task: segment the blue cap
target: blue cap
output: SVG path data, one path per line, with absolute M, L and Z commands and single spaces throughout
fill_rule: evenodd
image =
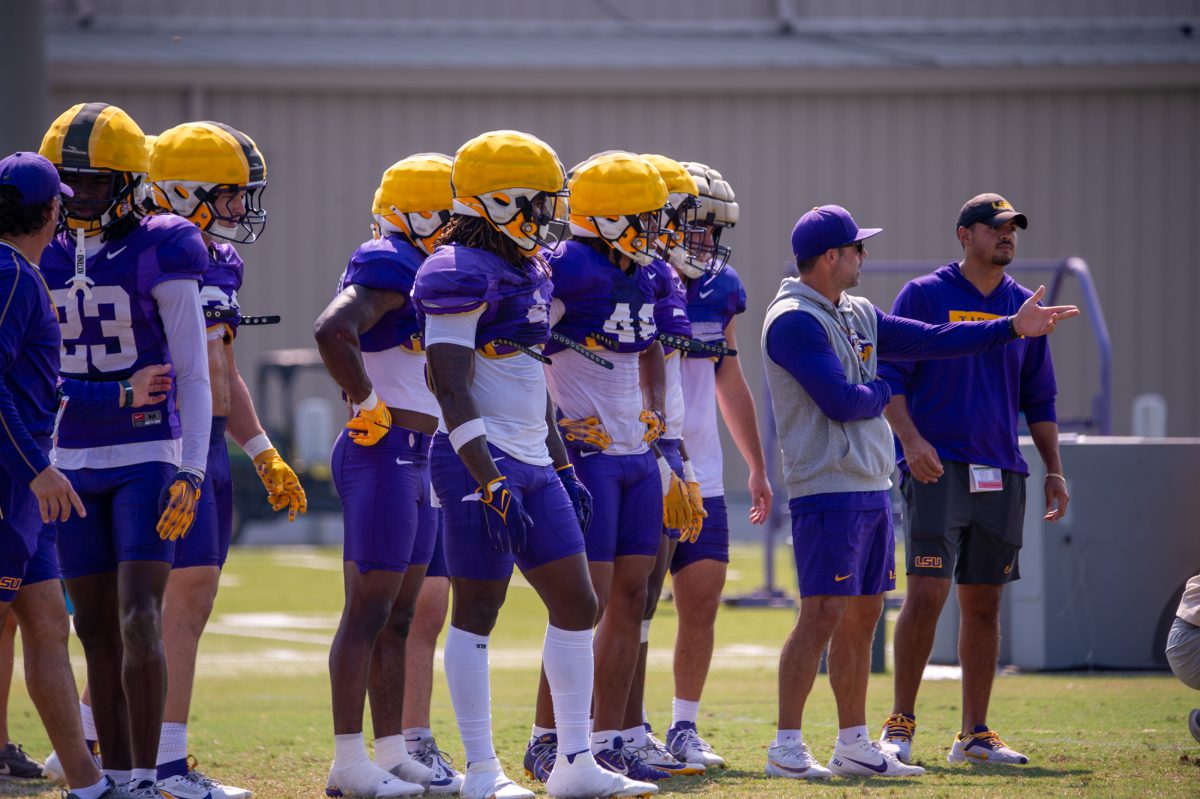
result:
M 792 250 L 797 260 L 806 260 L 817 256 L 830 249 L 841 247 L 871 237 L 883 231 L 878 228 L 860 229 L 849 212 L 843 207 L 836 205 L 824 205 L 813 209 L 805 214 L 796 222 L 791 235 Z
M 58 171 L 49 160 L 37 153 L 27 152 L 17 152 L 0 160 L 0 186 L 14 186 L 19 190 L 22 206 L 33 206 L 42 204 L 59 195 L 73 196 L 73 191 L 61 181 Z

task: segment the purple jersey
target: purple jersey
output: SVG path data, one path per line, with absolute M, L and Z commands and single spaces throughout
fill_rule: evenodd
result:
M 653 264 L 646 267 L 635 266 L 631 273 L 626 273 L 593 247 L 580 241 L 569 241 L 550 257 L 554 286 L 553 297 L 563 302 L 564 314 L 553 330 L 582 344 L 596 333 L 603 333 L 615 342 L 615 352 L 641 352 L 655 342 L 657 332 L 656 306 L 670 295 L 671 289 L 667 274 Z M 548 355 L 565 347 L 552 341 L 545 350 Z
M 687 289 L 674 268 L 660 260 L 656 260 L 650 267 L 660 273 L 660 278 L 669 284 L 671 289 L 656 306 L 654 311 L 656 325 L 659 331 L 678 336 L 690 338 L 693 333 L 687 310 Z
M 239 322 L 240 308 L 237 293 L 243 284 L 244 263 L 233 244 L 222 242 L 215 242 L 209 246 L 209 263 L 202 280 L 200 293 L 201 305 L 205 311 L 213 309 L 225 312 L 228 316 L 223 315 L 221 319 L 206 319 L 206 325 L 210 330 L 224 324 L 229 330 L 231 336 L 236 336 Z
M 491 354 L 514 353 L 514 346 L 494 342 L 498 339 L 512 341 L 525 347 L 542 346 L 549 338 L 549 306 L 552 288 L 549 269 L 541 259 L 528 259 L 519 267 L 488 251 L 459 245 L 440 246 L 423 262 L 416 276 L 413 293 L 418 318 L 423 328 L 425 315 L 469 313 L 484 308 L 476 328 L 476 348 Z
M 353 254 L 338 283 L 337 294 L 351 285 L 360 285 L 370 289 L 399 293 L 411 297 L 416 276 L 425 256 L 402 236 L 391 235 L 365 242 Z M 406 302 L 403 307 L 386 312 L 370 329 L 359 334 L 361 352 L 381 352 L 400 346 L 413 353 L 423 351 L 422 338 L 416 310 L 411 302 Z
M 59 315 L 62 338 L 61 369 L 63 376 L 85 380 L 124 380 L 146 365 L 171 362 L 164 330 L 151 290 L 160 282 L 181 279 L 201 281 L 210 259 L 198 228 L 181 217 L 165 214 L 142 218 L 128 235 L 107 243 L 87 260 L 87 276 L 93 283 L 90 298 L 67 287 L 74 274 L 74 242 L 65 234 L 58 235 L 43 253 L 41 266 Z M 88 448 L 180 438 L 180 430 L 173 385 L 164 403 L 148 408 L 118 408 L 113 404 L 92 403 L 82 407 L 69 404 L 59 426 L 58 445 L 65 448 Z
M 693 336 L 702 342 L 725 345 L 725 329 L 732 319 L 746 310 L 747 297 L 743 284 L 736 272 L 731 266 L 727 266 L 716 275 L 690 280 L 687 287 L 687 314 L 691 324 Z M 713 356 L 695 352 L 688 357 L 712 358 Z

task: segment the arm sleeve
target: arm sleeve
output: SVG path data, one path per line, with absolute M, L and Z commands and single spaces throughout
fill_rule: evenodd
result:
M 212 406 L 208 369 L 205 330 L 196 283 L 186 278 L 159 282 L 152 289 L 164 327 L 169 351 L 175 371 L 176 397 L 182 431 L 182 455 L 181 466 L 203 474 L 205 470 L 211 430 Z
M 1009 317 L 983 322 L 962 322 L 934 325 L 887 314 L 876 308 L 878 322 L 879 356 L 891 360 L 909 361 L 928 359 L 943 359 L 978 353 L 1006 343 L 1013 340 Z
M 30 481 L 49 465 L 49 461 L 34 441 L 19 413 L 15 399 L 4 380 L 0 380 L 0 424 L 4 428 L 0 438 L 0 463 L 14 479 L 24 482 Z M 11 276 L 0 280 L 0 300 L 3 304 L 0 314 L 0 372 L 6 373 L 11 369 L 19 354 L 30 322 L 33 305 L 30 301 L 29 289 L 36 288 L 32 280 L 22 280 L 22 272 L 18 269 L 13 271 Z
M 1021 369 L 1020 398 L 1020 409 L 1025 414 L 1027 424 L 1042 422 L 1057 422 L 1056 405 L 1057 386 L 1054 374 L 1048 337 L 1042 337 L 1028 341 Z
M 887 360 L 885 355 L 879 360 L 878 375 L 888 383 L 894 395 L 910 395 L 918 367 L 916 362 L 893 361 Z M 927 309 L 923 294 L 911 281 L 905 285 L 895 299 L 891 312 L 893 316 L 919 320 L 927 320 Z
M 823 413 L 836 421 L 845 422 L 879 417 L 891 396 L 891 390 L 883 380 L 878 379 L 866 384 L 853 384 L 848 382 L 841 364 L 829 341 L 828 335 L 819 322 L 803 311 L 792 311 L 783 314 L 776 319 L 767 332 L 766 349 L 768 357 L 788 372 L 811 396 Z
M 59 393 L 69 397 L 73 406 L 83 403 L 96 403 L 107 406 L 111 404 L 118 404 L 120 400 L 120 386 L 119 381 L 108 380 L 100 381 L 89 381 L 60 377 L 58 383 Z
M 426 317 L 424 336 L 426 348 L 437 343 L 455 344 L 474 350 L 476 346 L 475 339 L 479 319 L 485 309 L 481 307 L 474 311 L 450 315 L 431 315 Z

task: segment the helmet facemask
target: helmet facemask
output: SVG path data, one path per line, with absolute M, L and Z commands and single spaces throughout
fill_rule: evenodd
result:
M 707 275 L 711 277 L 720 273 L 727 265 L 731 251 L 730 247 L 719 244 L 719 240 L 724 227 L 720 225 L 699 224 L 694 226 L 685 239 L 685 246 L 688 256 L 682 264 L 676 264 L 677 268 L 687 277 L 693 279 Z
M 700 231 L 695 224 L 695 216 L 700 204 L 695 196 L 681 193 L 670 193 L 668 205 L 664 209 L 664 217 L 661 234 L 658 238 L 657 244 L 662 258 L 677 268 L 683 268 L 691 258 L 686 246 L 689 237 Z M 692 266 L 702 271 L 702 265 L 698 261 Z
M 71 232 L 82 230 L 87 239 L 102 234 L 121 221 L 134 215 L 140 206 L 145 173 L 121 172 L 104 168 L 66 167 L 59 165 L 58 170 L 62 181 L 75 191 L 75 196 L 65 199 L 60 208 L 60 227 Z M 107 189 L 96 191 L 103 178 L 107 180 Z
M 524 255 L 530 255 L 540 249 L 556 250 L 559 242 L 551 233 L 551 223 L 557 218 L 559 201 L 568 195 L 566 191 L 551 192 L 518 188 L 490 192 L 454 200 L 454 211 L 464 215 L 482 217 L 495 229 L 513 241 Z
M 197 181 L 169 180 L 154 183 L 155 196 L 158 204 L 189 220 L 207 235 L 236 243 L 253 243 L 262 235 L 268 215 L 262 206 L 262 197 L 267 181 L 244 184 L 216 184 Z
M 575 225 L 583 235 L 598 237 L 615 250 L 634 261 L 639 266 L 647 266 L 658 257 L 657 246 L 662 235 L 662 209 L 640 213 L 616 216 L 600 216 L 576 217 Z
M 387 233 L 397 232 L 403 235 L 415 246 L 427 255 L 431 255 L 444 228 L 451 218 L 451 212 L 447 210 L 402 212 L 391 206 L 387 212 L 376 216 L 377 222 L 382 230 Z

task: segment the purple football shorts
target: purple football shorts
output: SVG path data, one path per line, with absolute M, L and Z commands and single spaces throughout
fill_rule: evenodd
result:
M 175 542 L 161 539 L 156 529 L 159 518 L 159 497 L 176 472 L 174 465 L 157 460 L 122 467 L 68 470 L 64 471 L 89 513 L 85 519 L 74 514 L 65 522 L 58 522 L 57 550 L 63 578 L 68 579 L 115 571 L 119 562 L 130 561 L 154 561 L 173 562 Z
M 430 505 L 428 456 L 430 436 L 400 427 L 393 427 L 377 444 L 368 447 L 354 444 L 345 428 L 336 440 L 332 454 L 332 473 L 334 484 L 343 507 L 344 529 L 344 560 L 355 563 L 361 573 L 373 570 L 404 571 L 413 560 L 414 553 L 427 553 L 436 534 L 436 509 Z
M 493 546 L 484 515 L 485 509 L 477 499 L 478 484 L 465 467 L 444 433 L 439 432 L 434 438 L 430 459 L 433 486 L 442 507 L 443 519 L 443 548 L 449 575 L 453 577 L 486 580 L 501 580 L 510 578 L 514 564 L 524 571 L 585 551 L 584 541 L 574 509 L 553 465 L 537 466 L 520 461 L 491 444 L 489 448 L 500 472 L 508 478 L 510 488 L 520 499 L 534 526 L 528 530 L 525 548 L 517 553 L 502 552 Z
M 653 451 L 632 455 L 610 455 L 571 449 L 569 453 L 579 479 L 592 495 L 593 503 L 592 519 L 586 538 L 588 561 L 610 562 L 619 556 L 657 554 L 663 529 L 662 520 L 662 484 Z
M 829 595 L 852 596 L 871 596 L 895 589 L 894 539 L 889 495 L 887 491 L 822 494 L 792 499 L 789 504 L 792 520 L 793 551 L 801 596 Z
M 176 541 L 173 565 L 175 569 L 197 566 L 212 566 L 223 567 L 230 547 L 233 522 L 233 492 L 228 451 L 225 439 L 226 417 L 213 417 L 204 481 L 193 526 L 186 536 Z M 257 490 L 260 486 L 252 486 L 249 490 Z
M 703 560 L 711 560 L 725 563 L 729 563 L 729 528 L 727 507 L 724 495 L 703 498 L 704 509 L 707 513 L 699 538 L 694 542 L 679 542 L 670 565 L 671 574 L 675 574 L 692 563 Z

